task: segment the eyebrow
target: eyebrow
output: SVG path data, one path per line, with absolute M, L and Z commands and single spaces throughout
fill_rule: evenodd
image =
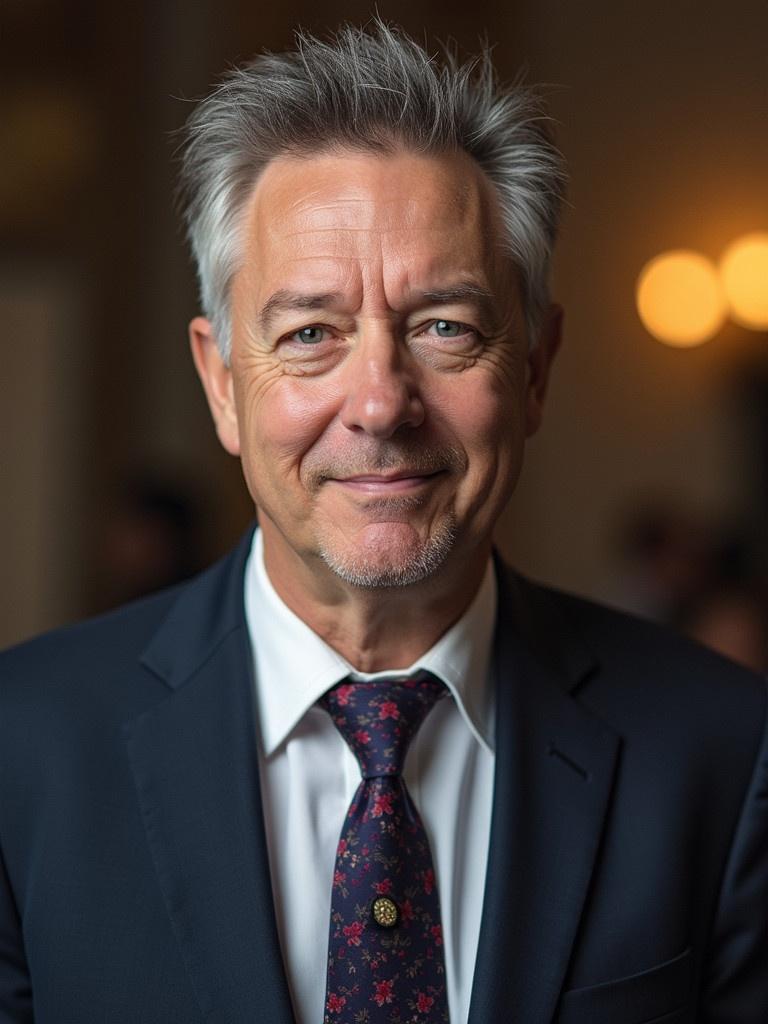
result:
M 492 318 L 497 302 L 494 293 L 479 285 L 469 282 L 463 282 L 456 285 L 441 289 L 417 293 L 420 301 L 425 304 L 444 304 L 469 302 L 475 305 L 482 316 L 487 319 Z
M 273 294 L 264 304 L 259 314 L 259 319 L 262 332 L 266 332 L 280 313 L 286 312 L 322 310 L 334 305 L 339 305 L 343 300 L 343 295 L 338 292 L 315 293 L 310 294 L 281 289 Z M 418 305 L 436 305 L 454 303 L 470 302 L 477 306 L 481 316 L 491 320 L 496 304 L 496 297 L 490 290 L 471 282 L 462 282 L 455 285 L 435 290 L 416 292 L 413 297 Z
M 262 332 L 266 332 L 272 324 L 278 314 L 282 312 L 319 310 L 340 302 L 342 297 L 340 293 L 334 292 L 311 294 L 302 293 L 281 289 L 274 293 L 265 303 L 260 312 L 259 317 Z

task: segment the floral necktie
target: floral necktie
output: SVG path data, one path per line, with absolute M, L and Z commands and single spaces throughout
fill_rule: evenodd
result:
M 333 879 L 324 1024 L 445 1024 L 449 1022 L 439 900 L 427 835 L 401 775 L 408 747 L 428 712 L 447 691 L 437 678 L 423 671 L 411 677 L 363 682 L 342 682 L 319 699 L 359 762 L 362 779 L 347 813 L 339 841 Z

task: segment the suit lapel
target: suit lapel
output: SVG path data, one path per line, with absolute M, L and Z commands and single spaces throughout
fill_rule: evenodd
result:
M 292 1024 L 293 1018 L 276 928 L 259 783 L 250 649 L 243 611 L 243 568 L 251 537 L 229 558 L 188 587 L 144 654 L 143 664 L 169 687 L 159 703 L 123 727 L 149 846 L 163 897 L 206 1021 L 210 1024 L 241 1024 L 261 1019 L 280 1024 Z
M 567 693 L 596 665 L 537 588 L 500 578 L 499 623 L 515 625 L 499 631 L 495 660 L 497 701 L 496 760 L 493 812 L 483 916 L 468 1024 L 486 1024 L 497 1021 L 524 1024 L 546 1024 L 553 1019 L 598 851 L 610 799 L 619 738 Z

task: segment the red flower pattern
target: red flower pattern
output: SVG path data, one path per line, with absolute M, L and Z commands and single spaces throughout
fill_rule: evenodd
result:
M 343 927 L 343 933 L 347 938 L 347 944 L 358 946 L 361 944 L 361 936 L 363 932 L 363 925 L 360 921 L 355 921 L 350 924 Z
M 417 1008 L 419 1013 L 426 1014 L 430 1012 L 434 1004 L 434 998 L 422 992 L 418 992 L 417 997 Z
M 386 1003 L 391 1003 L 393 999 L 393 994 L 394 982 L 391 980 L 385 980 L 374 983 L 374 993 L 373 998 L 379 1007 Z
M 346 1003 L 346 999 L 344 996 L 340 996 L 335 993 L 329 993 L 327 1000 L 327 1008 L 329 1012 L 338 1013 L 342 1010 Z
M 380 793 L 375 796 L 373 805 L 370 812 L 373 817 L 380 817 L 383 814 L 393 815 L 392 801 L 393 797 L 391 793 Z
M 379 718 L 383 720 L 388 719 L 386 718 L 398 719 L 400 716 L 399 710 L 396 703 L 392 701 L 382 702 L 379 708 Z

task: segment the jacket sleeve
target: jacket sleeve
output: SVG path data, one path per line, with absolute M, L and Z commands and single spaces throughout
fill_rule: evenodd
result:
M 723 878 L 712 934 L 712 940 L 702 986 L 703 995 L 698 1020 L 703 1024 L 765 1024 L 768 1020 L 768 722 L 766 722 L 749 786 L 735 833 Z
M 1 850 L 0 851 L 0 1024 L 33 1024 L 32 997 L 30 979 L 25 957 L 19 915 L 13 896 Z

